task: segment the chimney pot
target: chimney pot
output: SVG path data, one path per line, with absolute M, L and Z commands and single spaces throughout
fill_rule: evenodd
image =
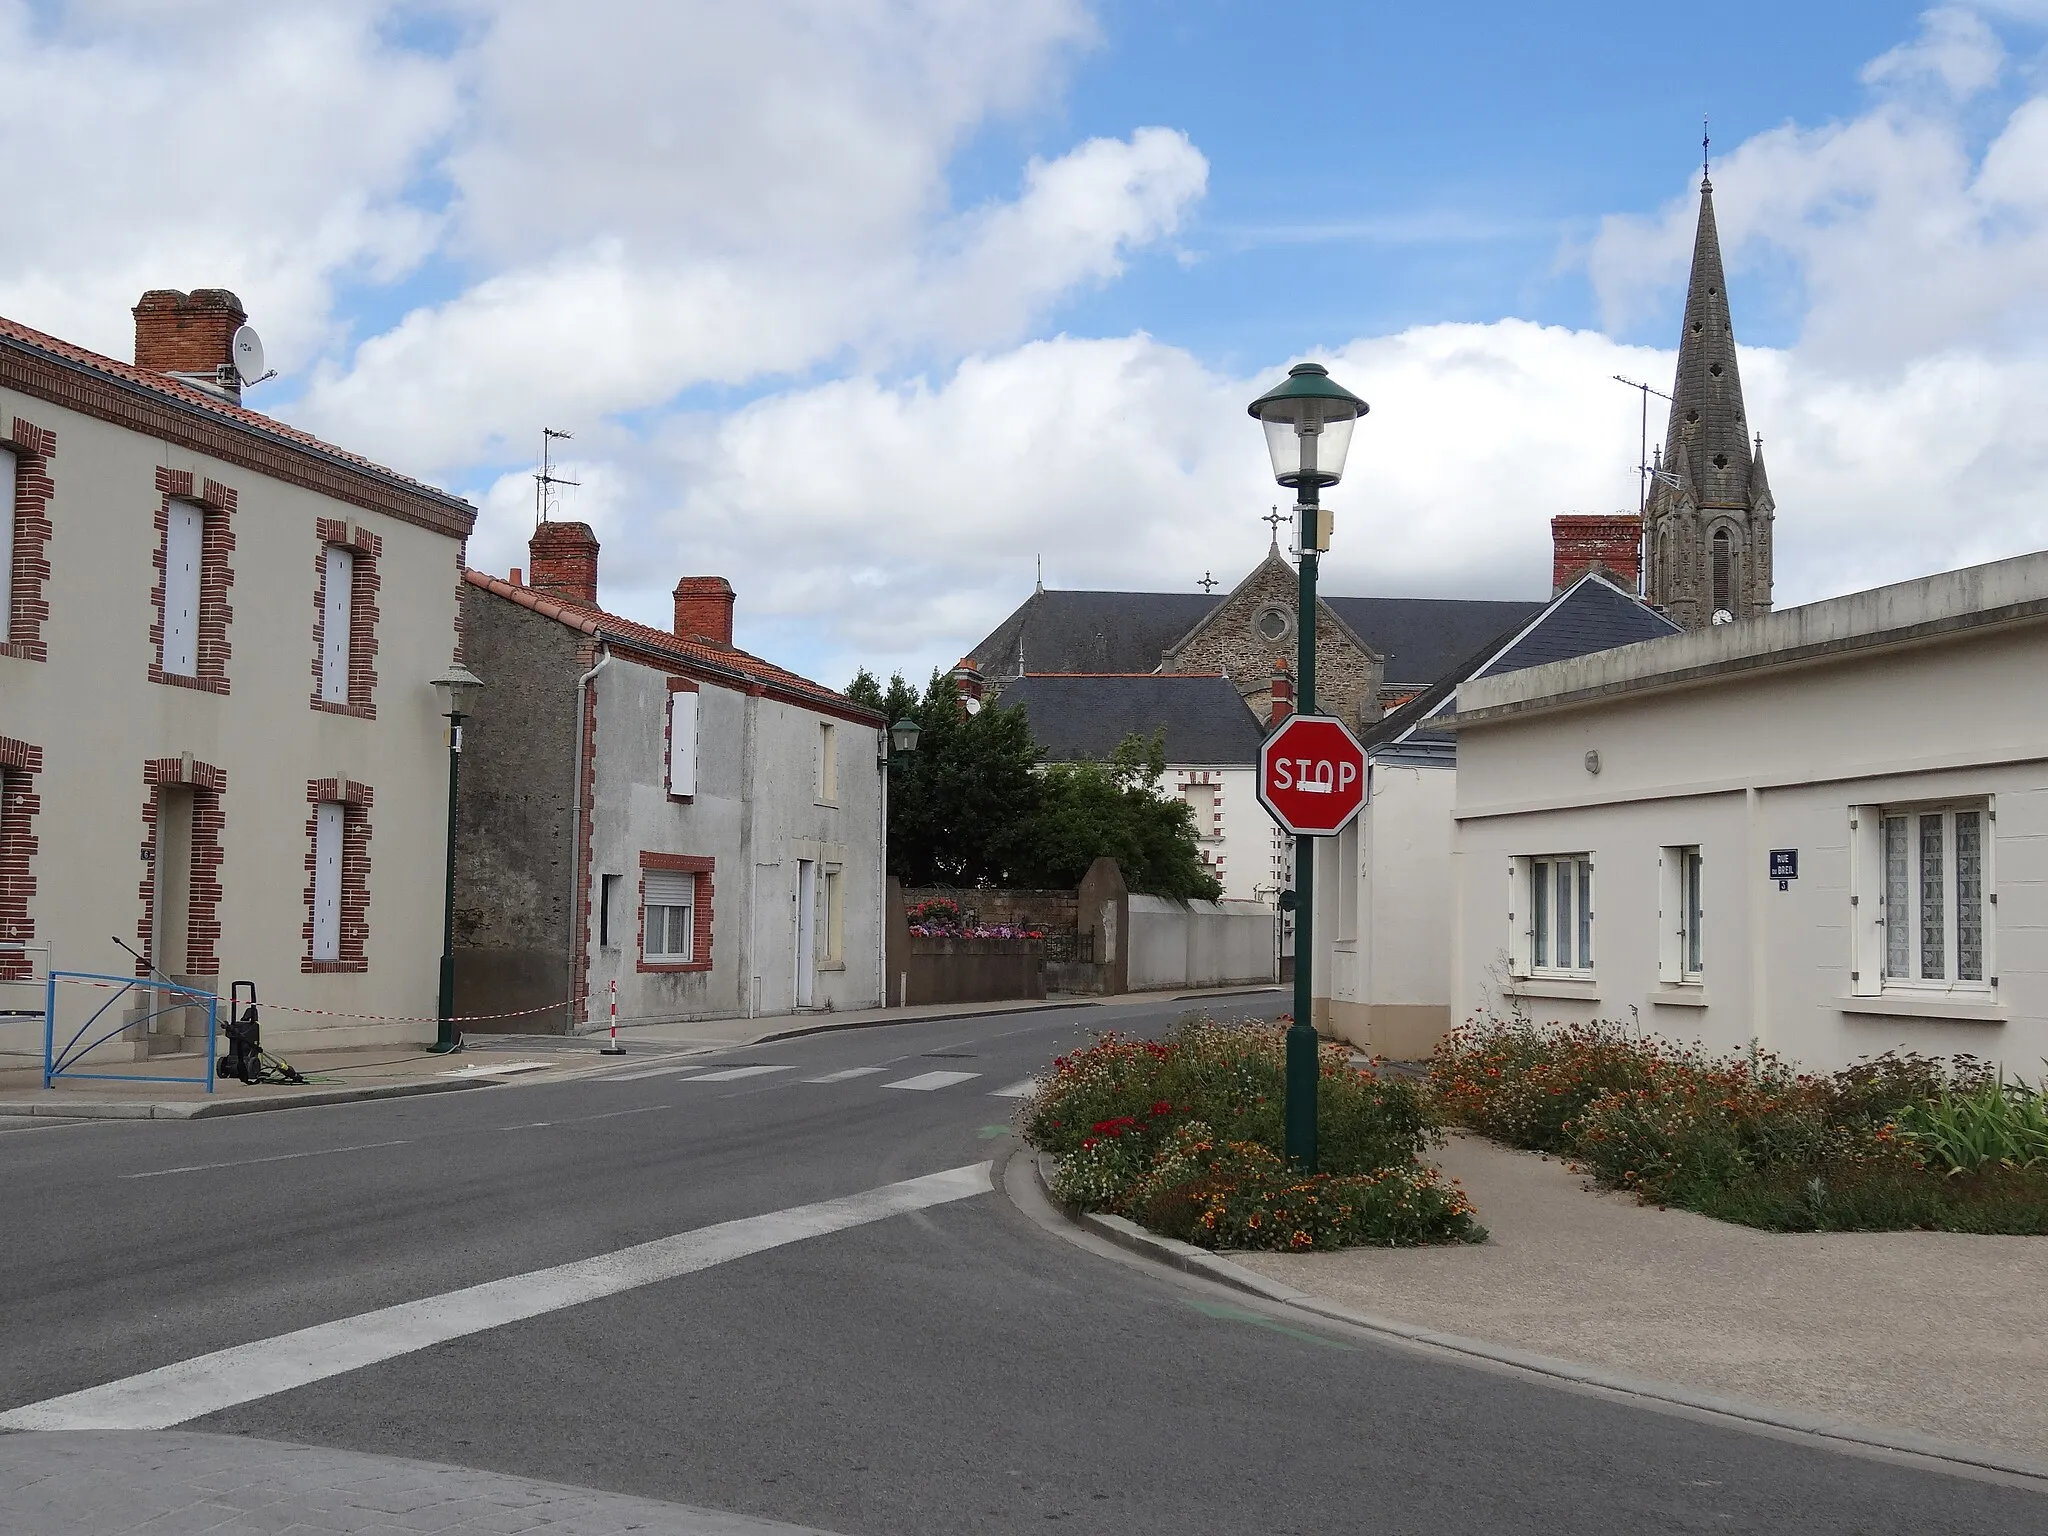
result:
M 582 522 L 541 522 L 529 541 L 531 588 L 536 593 L 587 606 L 596 606 L 599 545 L 591 528 Z
M 1637 514 L 1620 513 L 1601 515 L 1566 514 L 1553 517 L 1553 596 L 1561 593 L 1586 572 L 1596 570 L 1604 572 L 1630 593 L 1640 592 L 1642 520 Z
M 674 632 L 680 639 L 704 641 L 728 648 L 733 645 L 733 619 L 736 596 L 730 584 L 724 577 L 681 577 L 674 590 Z
M 135 365 L 141 369 L 182 378 L 226 393 L 238 403 L 240 399 L 240 378 L 232 376 L 223 384 L 221 369 L 233 362 L 232 337 L 248 317 L 239 297 L 226 289 L 199 289 L 188 293 L 166 289 L 147 291 L 132 311 L 135 322 Z
M 521 567 L 511 567 L 509 577 L 509 583 L 515 587 L 524 585 L 524 573 Z
M 984 677 L 970 656 L 961 659 L 951 673 L 959 697 L 964 701 L 970 700 L 979 701 L 984 697 Z

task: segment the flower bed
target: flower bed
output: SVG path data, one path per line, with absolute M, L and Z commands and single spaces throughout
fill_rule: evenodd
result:
M 1045 934 L 1041 928 L 1018 924 L 984 925 L 968 922 L 962 908 L 953 899 L 940 897 L 920 901 L 907 909 L 910 931 L 914 936 L 977 939 L 1017 939 L 1042 940 Z
M 1974 1058 L 1938 1059 L 1892 1052 L 1827 1076 L 1805 1073 L 1762 1049 L 1716 1055 L 1605 1024 L 1540 1027 L 1524 1022 L 1479 1021 L 1446 1037 L 1430 1061 L 1430 1089 L 1445 1118 L 1510 1145 L 1564 1155 L 1601 1182 L 1651 1201 L 1772 1230 L 1945 1230 L 2011 1233 L 2048 1233 L 2048 1109 L 2037 1089 L 2002 1080 Z
M 1417 1161 L 1441 1136 L 1438 1120 L 1417 1083 L 1351 1068 L 1346 1046 L 1323 1046 L 1318 1098 L 1319 1173 L 1305 1176 L 1284 1159 L 1285 1028 L 1193 1019 L 1159 1042 L 1105 1034 L 1088 1048 L 1057 1060 L 1051 1076 L 1023 1109 L 1025 1134 L 1031 1144 L 1062 1158 L 1053 1193 L 1078 1206 L 1131 1217 L 1154 1230 L 1204 1246 L 1296 1250 L 1370 1244 L 1385 1246 L 1484 1240 L 1464 1192 Z

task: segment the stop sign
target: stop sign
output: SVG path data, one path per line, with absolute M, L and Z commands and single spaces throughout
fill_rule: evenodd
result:
M 1277 823 L 1293 835 L 1334 835 L 1350 822 L 1364 805 L 1364 749 L 1341 720 L 1333 717 L 1305 715 L 1293 717 L 1262 744 L 1257 795 Z

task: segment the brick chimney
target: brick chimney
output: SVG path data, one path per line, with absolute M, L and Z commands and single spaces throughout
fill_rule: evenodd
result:
M 1562 592 L 1587 571 L 1596 569 L 1610 576 L 1631 593 L 1640 591 L 1642 523 L 1637 514 L 1620 513 L 1603 515 L 1566 514 L 1553 517 L 1553 596 Z
M 724 577 L 682 577 L 673 590 L 674 632 L 679 638 L 700 640 L 727 647 L 733 645 L 734 590 Z
M 973 701 L 973 706 L 977 706 L 984 697 L 984 677 L 970 656 L 961 659 L 951 673 L 959 697 L 964 708 L 972 709 L 968 701 Z
M 1294 713 L 1294 695 L 1290 669 L 1284 657 L 1276 657 L 1271 682 L 1271 699 L 1268 724 L 1270 729 L 1278 726 Z
M 591 606 L 596 606 L 599 545 L 591 528 L 583 522 L 541 522 L 529 541 L 531 589 L 538 594 Z
M 240 401 L 240 380 L 231 367 L 224 376 L 222 369 L 233 362 L 232 338 L 247 316 L 237 295 L 225 289 L 198 289 L 189 294 L 175 290 L 150 290 L 132 310 L 135 322 L 134 362 L 138 368 L 169 375 Z

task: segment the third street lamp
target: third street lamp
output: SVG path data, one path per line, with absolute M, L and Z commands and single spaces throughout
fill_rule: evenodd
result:
M 1297 709 L 1301 715 L 1314 715 L 1317 557 L 1330 543 L 1329 514 L 1319 506 L 1320 489 L 1340 481 L 1355 421 L 1370 409 L 1365 402 L 1337 384 L 1320 363 L 1295 364 L 1287 380 L 1252 403 L 1248 413 L 1262 423 L 1277 483 L 1296 490 L 1299 538 Z M 1314 838 L 1298 835 L 1295 850 L 1295 954 L 1293 1019 L 1286 1041 L 1285 1141 L 1288 1160 L 1311 1172 L 1316 1166 L 1319 1043 L 1313 1020 L 1313 898 Z

